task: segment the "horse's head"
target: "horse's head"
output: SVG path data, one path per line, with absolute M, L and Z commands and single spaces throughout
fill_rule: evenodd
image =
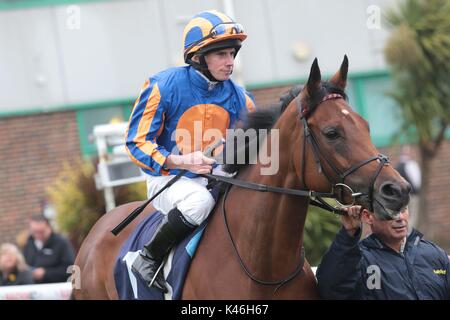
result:
M 379 153 L 371 141 L 368 123 L 348 105 L 345 94 L 348 66 L 348 61 L 346 55 L 339 70 L 328 82 L 321 81 L 321 75 L 317 60 L 313 61 L 308 81 L 296 99 L 292 101 L 288 108 L 292 112 L 285 112 L 284 123 L 296 131 L 290 133 L 290 139 L 298 152 L 293 152 L 293 161 L 297 175 L 304 187 L 317 191 L 329 191 L 330 187 L 335 189 L 339 202 L 359 204 L 378 214 L 381 218 L 390 219 L 397 215 L 409 202 L 409 196 L 410 186 L 389 163 L 388 159 Z M 297 114 L 295 118 L 286 114 Z M 288 125 L 289 120 L 297 123 Z

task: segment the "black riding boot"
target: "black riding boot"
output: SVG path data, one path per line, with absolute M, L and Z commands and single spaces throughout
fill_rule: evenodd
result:
M 187 222 L 180 211 L 176 208 L 174 208 L 165 216 L 164 216 L 162 221 L 152 238 L 144 247 L 132 265 L 132 270 L 138 274 L 144 280 L 150 285 L 152 279 L 166 256 L 174 246 L 182 240 L 197 227 Z M 164 293 L 168 292 L 162 270 L 161 269 L 152 285 Z

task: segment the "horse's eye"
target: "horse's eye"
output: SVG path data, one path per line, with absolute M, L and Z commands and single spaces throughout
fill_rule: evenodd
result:
M 339 131 L 333 128 L 331 128 L 324 131 L 324 133 L 325 137 L 330 140 L 335 140 L 339 138 L 340 136 Z

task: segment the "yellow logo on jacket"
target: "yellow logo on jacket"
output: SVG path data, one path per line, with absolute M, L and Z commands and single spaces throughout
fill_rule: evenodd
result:
M 432 271 L 436 274 L 441 275 L 446 275 L 447 271 L 448 270 L 440 269 L 435 269 Z

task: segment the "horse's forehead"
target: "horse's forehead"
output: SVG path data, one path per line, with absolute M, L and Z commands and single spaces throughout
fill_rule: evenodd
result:
M 338 99 L 334 101 L 335 106 L 334 107 L 335 113 L 336 111 L 337 118 L 341 119 L 341 121 L 345 121 L 346 125 L 347 126 L 351 124 L 360 127 L 360 126 L 367 127 L 366 121 L 356 112 L 355 112 L 349 104 L 343 99 Z
M 342 111 L 341 112 L 345 111 L 347 114 L 351 112 L 349 111 L 352 111 L 351 107 L 348 104 L 346 100 L 342 99 L 335 99 L 334 102 L 337 106 L 338 109 Z
M 352 109 L 344 99 L 339 99 L 336 101 L 337 107 L 338 109 L 341 114 L 346 117 L 351 115 L 353 111 Z
M 325 112 L 324 115 L 328 112 L 333 112 L 337 115 L 346 117 L 351 115 L 353 111 L 352 109 L 347 103 L 344 99 L 335 99 L 324 102 L 327 104 L 324 109 Z
M 314 122 L 320 123 L 323 125 L 327 125 L 332 123 L 341 122 L 345 126 L 350 126 L 354 125 L 358 126 L 361 125 L 362 118 L 352 109 L 344 99 L 333 99 L 325 102 L 317 108 L 316 112 L 317 116 Z

